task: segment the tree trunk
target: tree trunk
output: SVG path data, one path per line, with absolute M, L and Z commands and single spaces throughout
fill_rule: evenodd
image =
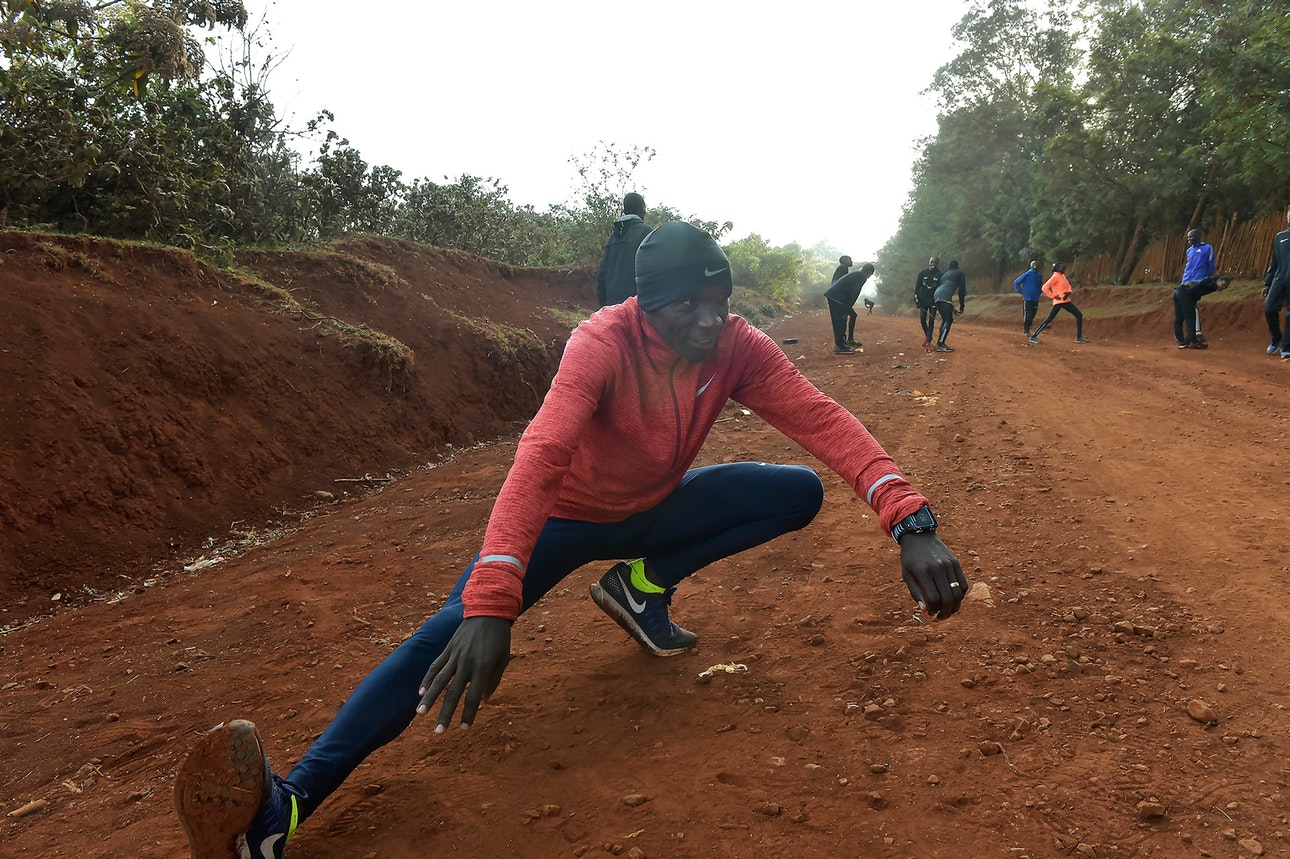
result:
M 1147 244 L 1147 236 L 1145 225 L 1139 221 L 1136 226 L 1124 260 L 1118 271 L 1116 282 L 1120 285 L 1126 285 L 1131 281 L 1133 273 Z
M 1191 217 L 1188 224 L 1187 231 L 1197 228 L 1203 215 L 1208 202 L 1208 195 L 1201 194 L 1198 198 Z
M 1111 269 L 1118 283 L 1119 274 L 1129 251 L 1134 233 L 1132 220 L 1127 220 L 1123 229 L 1120 244 L 1117 250 L 1112 263 Z

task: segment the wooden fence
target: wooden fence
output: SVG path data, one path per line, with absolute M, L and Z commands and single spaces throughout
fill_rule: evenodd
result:
M 1272 240 L 1278 232 L 1287 228 L 1287 221 L 1284 215 L 1279 214 L 1261 219 L 1237 223 L 1235 219 L 1224 224 L 1220 235 L 1215 236 L 1212 229 L 1204 238 L 1214 246 L 1218 272 L 1228 274 L 1235 278 L 1262 280 L 1266 272 Z M 1129 283 L 1170 283 L 1179 281 L 1185 265 L 1186 240 L 1182 237 L 1167 237 L 1148 246 L 1129 279 Z M 1068 268 L 1068 275 L 1083 285 L 1112 284 L 1116 282 L 1113 255 L 1102 254 L 1091 258 L 1073 261 Z

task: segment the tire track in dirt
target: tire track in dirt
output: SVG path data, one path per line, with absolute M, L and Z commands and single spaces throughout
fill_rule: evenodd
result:
M 676 617 L 701 636 L 695 653 L 667 661 L 646 657 L 588 602 L 585 589 L 600 569 L 580 570 L 514 627 L 512 664 L 497 697 L 470 731 L 435 737 L 422 722 L 372 757 L 291 841 L 292 859 L 453 855 L 827 857 L 1237 856 L 1240 838 L 1284 851 L 1288 667 L 1279 655 L 1284 606 L 1269 599 L 1269 580 L 1283 575 L 1272 462 L 1285 441 L 1273 417 L 1280 368 L 1226 345 L 1194 356 L 1105 330 L 1081 348 L 1055 341 L 1027 349 L 1016 334 L 970 321 L 955 327 L 953 355 L 922 355 L 911 318 L 863 318 L 864 353 L 849 359 L 826 352 L 828 321 L 819 313 L 781 323 L 804 372 L 861 416 L 944 517 L 944 536 L 983 593 L 947 624 L 917 618 L 896 568 L 898 553 L 848 487 L 825 471 L 826 508 L 809 528 L 699 572 L 676 596 Z M 514 447 L 501 443 L 462 451 L 436 468 L 415 471 L 374 497 L 350 499 L 286 536 L 198 573 L 174 575 L 125 600 L 71 611 L 0 639 L 6 667 L 0 751 L 11 764 L 0 785 L 6 810 L 41 797 L 51 806 L 38 816 L 2 819 L 4 845 L 16 855 L 176 857 L 183 844 L 166 791 L 197 730 L 223 718 L 250 717 L 263 726 L 271 760 L 283 768 L 299 756 L 364 673 L 436 607 L 474 548 Z M 706 446 L 703 460 L 807 461 L 791 442 L 731 405 Z M 1198 696 L 1217 709 L 1218 725 L 1198 724 L 1182 708 Z M 749 670 L 698 682 L 700 670 L 731 661 Z

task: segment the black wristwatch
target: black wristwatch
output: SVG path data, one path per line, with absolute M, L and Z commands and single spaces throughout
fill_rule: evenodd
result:
M 928 506 L 924 505 L 914 513 L 901 520 L 892 528 L 891 536 L 898 544 L 904 535 L 911 533 L 917 533 L 934 532 L 937 528 L 937 519 Z

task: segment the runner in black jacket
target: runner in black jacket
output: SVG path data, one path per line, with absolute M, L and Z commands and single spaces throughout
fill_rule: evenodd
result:
M 852 354 L 860 344 L 854 340 L 854 331 L 857 315 L 853 308 L 868 278 L 875 270 L 872 264 L 867 263 L 857 271 L 846 274 L 833 283 L 825 293 L 831 318 L 835 343 L 835 353 L 840 354 Z
M 637 293 L 635 277 L 635 255 L 638 247 L 652 229 L 643 221 L 646 211 L 645 201 L 641 195 L 633 192 L 625 195 L 623 203 L 623 215 L 616 220 L 606 243 L 597 275 L 597 299 L 600 307 L 619 304 Z
M 931 352 L 935 328 L 936 315 L 934 294 L 942 275 L 937 257 L 933 256 L 929 260 L 928 267 L 921 271 L 916 278 L 913 297 L 915 306 L 919 309 L 920 326 L 924 335 L 924 349 Z
M 935 307 L 941 317 L 940 333 L 934 348 L 936 352 L 954 352 L 953 348 L 948 345 L 946 341 L 953 323 L 954 314 L 953 299 L 957 293 L 960 315 L 965 309 L 966 278 L 957 260 L 951 260 L 934 293 Z
M 831 284 L 836 283 L 842 277 L 848 274 L 853 263 L 851 258 L 847 255 L 842 255 L 839 260 L 839 264 L 834 273 L 830 281 Z
M 1290 228 L 1278 233 L 1273 239 L 1269 264 L 1263 290 L 1265 315 L 1271 337 L 1268 354 L 1274 355 L 1279 353 L 1282 359 L 1290 359 Z M 1280 321 L 1280 310 L 1286 306 L 1286 325 L 1283 331 Z M 1290 209 L 1285 216 L 1290 223 Z

